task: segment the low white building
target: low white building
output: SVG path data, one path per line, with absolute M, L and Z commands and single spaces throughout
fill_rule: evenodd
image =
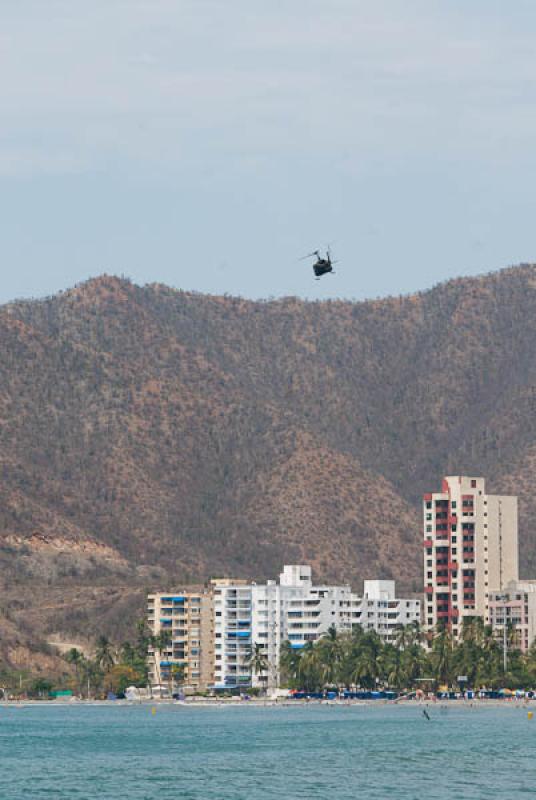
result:
M 510 581 L 505 589 L 492 591 L 489 595 L 489 621 L 498 639 L 502 641 L 505 625 L 511 641 L 510 645 L 526 653 L 530 647 L 536 636 L 536 581 Z
M 395 642 L 398 627 L 421 622 L 421 603 L 419 599 L 396 598 L 395 580 L 365 580 L 363 596 L 352 595 L 351 610 L 351 626 L 359 625 L 366 631 L 375 630 L 384 642 Z

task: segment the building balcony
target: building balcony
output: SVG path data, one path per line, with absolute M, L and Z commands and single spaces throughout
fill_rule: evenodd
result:
M 433 541 L 431 538 L 427 538 L 426 540 L 425 538 L 423 544 L 424 548 L 431 548 L 433 545 Z
M 431 586 L 427 586 L 424 588 L 424 592 L 429 595 L 432 595 L 433 593 L 433 587 Z

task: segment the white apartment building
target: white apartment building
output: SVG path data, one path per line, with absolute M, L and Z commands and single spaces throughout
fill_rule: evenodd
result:
M 505 625 L 509 636 L 513 635 L 513 641 L 510 645 L 526 654 L 536 637 L 536 581 L 511 581 L 503 590 L 491 592 L 489 598 L 489 621 L 498 639 L 502 641 Z
M 421 601 L 417 599 L 402 599 L 396 597 L 395 580 L 365 580 L 363 596 L 352 595 L 351 602 L 350 616 L 351 626 L 360 625 L 364 631 L 375 630 L 385 643 L 395 643 L 398 627 L 421 622 Z
M 252 590 L 252 642 L 263 644 L 269 665 L 267 686 L 279 685 L 279 664 L 282 642 L 289 641 L 292 647 L 298 649 L 306 644 L 318 640 L 332 625 L 340 631 L 350 631 L 353 626 L 361 625 L 366 630 L 376 630 L 384 641 L 394 641 L 397 626 L 421 621 L 421 604 L 419 599 L 399 599 L 395 597 L 395 581 L 365 581 L 363 597 L 352 593 L 350 586 L 313 585 L 311 567 L 307 565 L 285 565 L 278 584 L 271 580 L 266 585 L 253 585 Z M 259 685 L 263 682 L 261 677 L 252 675 L 253 686 Z
M 349 619 L 349 605 L 351 590 L 349 586 L 313 586 L 311 567 L 307 565 L 285 565 L 278 584 L 274 580 L 260 585 L 252 584 L 252 644 L 262 644 L 269 666 L 265 676 L 251 675 L 253 686 L 266 685 L 273 687 L 279 684 L 279 665 L 282 643 L 288 640 L 293 648 L 302 648 L 306 643 L 316 641 L 333 625 L 340 628 L 343 617 Z
M 443 479 L 441 491 L 423 495 L 425 623 L 430 630 L 442 621 L 451 631 L 455 637 L 460 635 L 463 618 L 480 616 L 489 623 L 489 595 L 491 590 L 502 590 L 509 582 L 518 580 L 517 497 L 486 494 L 484 479 L 464 476 L 448 476 Z
M 251 673 L 250 662 L 252 647 L 252 585 L 246 581 L 234 580 L 213 580 L 212 584 L 214 617 L 214 687 L 220 689 L 231 689 L 251 686 Z

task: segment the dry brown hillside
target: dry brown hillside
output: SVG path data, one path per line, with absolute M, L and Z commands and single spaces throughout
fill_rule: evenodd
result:
M 155 285 L 140 288 L 125 280 L 105 276 L 46 300 L 13 303 L 0 308 L 0 624 L 6 613 L 4 631 L 18 629 L 22 636 L 91 635 L 101 629 L 119 639 L 142 608 L 145 588 L 217 574 L 273 578 L 284 561 L 310 561 L 321 578 L 351 580 L 357 587 L 364 576 L 394 576 L 407 591 L 420 588 L 419 496 L 445 473 L 462 472 L 487 475 L 490 489 L 520 493 L 523 574 L 536 576 L 535 500 L 532 485 L 536 476 L 536 266 L 526 265 L 483 277 L 451 281 L 423 294 L 368 302 L 304 302 L 292 298 L 267 303 L 190 294 Z

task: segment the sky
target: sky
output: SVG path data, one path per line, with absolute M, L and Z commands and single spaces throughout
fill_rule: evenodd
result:
M 529 0 L 281 0 L 1 0 L 0 9 L 0 302 L 50 294 L 102 273 L 125 274 L 140 284 L 162 282 L 186 290 L 267 298 L 291 295 L 363 299 L 422 290 L 451 277 L 483 273 L 516 263 L 536 260 L 534 233 L 536 210 L 536 2 Z M 314 282 L 310 263 L 300 256 L 331 243 L 337 273 Z

